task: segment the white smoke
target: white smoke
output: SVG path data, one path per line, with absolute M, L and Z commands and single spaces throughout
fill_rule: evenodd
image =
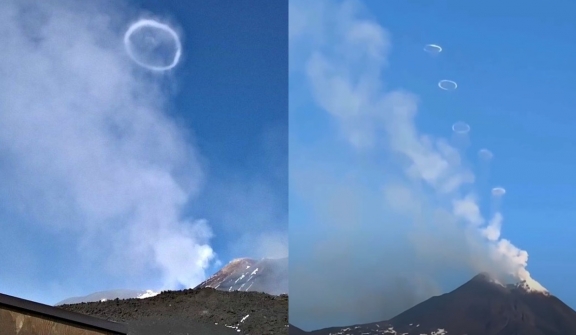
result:
M 414 250 L 423 261 L 438 259 L 446 264 L 457 262 L 459 267 L 465 267 L 478 272 L 489 272 L 499 277 L 511 276 L 518 280 L 533 281 L 526 269 L 529 254 L 501 237 L 503 215 L 498 211 L 488 221 L 482 214 L 479 200 L 482 196 L 474 191 L 475 176 L 464 155 L 447 140 L 423 133 L 416 126 L 418 99 L 413 93 L 397 90 L 385 90 L 385 78 L 382 74 L 390 47 L 389 33 L 379 24 L 366 16 L 359 1 L 320 1 L 314 6 L 308 6 L 305 1 L 291 0 L 290 5 L 292 15 L 290 19 L 291 33 L 290 47 L 293 77 L 300 75 L 309 86 L 314 103 L 336 120 L 349 145 L 365 158 L 371 157 L 371 164 L 379 167 L 385 176 L 382 186 L 386 193 L 386 208 L 407 218 L 403 221 L 414 226 Z M 331 244 L 350 243 L 351 235 L 342 235 Z M 292 302 L 305 304 L 296 296 L 298 288 L 292 288 Z M 465 132 L 457 128 L 458 135 L 468 137 L 469 126 L 463 123 L 466 127 Z M 318 257 L 317 271 L 322 271 L 322 258 Z M 374 234 L 381 231 L 377 226 L 373 226 Z M 364 272 L 363 276 L 378 275 Z M 381 163 L 383 154 L 387 163 Z M 373 254 L 366 257 L 381 257 Z M 394 225 L 388 220 L 386 224 Z M 403 257 L 395 253 L 395 257 Z
M 77 271 L 95 278 L 101 269 L 131 285 L 154 285 L 141 278 L 144 273 L 162 277 L 159 289 L 194 285 L 205 278 L 205 270 L 216 256 L 209 244 L 212 233 L 205 220 L 181 218 L 181 210 L 199 190 L 203 176 L 195 148 L 190 146 L 187 133 L 163 113 L 168 96 L 160 78 L 144 73 L 127 56 L 121 41 L 130 21 L 125 17 L 120 17 L 113 2 L 92 4 L 61 0 L 45 2 L 7 0 L 0 2 L 0 31 L 2 46 L 0 50 L 0 173 L 3 181 L 0 198 L 14 216 L 18 215 L 29 230 L 48 228 L 74 238 L 75 243 L 67 246 L 69 254 L 79 253 L 84 266 L 79 265 Z
M 375 150 L 385 150 L 402 155 L 405 159 L 404 172 L 409 182 L 428 186 L 434 199 L 451 200 L 453 215 L 478 231 L 479 235 L 485 236 L 495 262 L 503 262 L 510 274 L 523 281 L 530 274 L 526 271 L 527 253 L 517 248 L 506 240 L 500 238 L 503 215 L 497 212 L 485 228 L 485 220 L 481 214 L 477 196 L 474 192 L 464 193 L 464 186 L 474 183 L 474 173 L 462 162 L 466 159 L 445 140 L 421 133 L 416 127 L 417 98 L 408 92 L 398 91 L 382 91 L 383 79 L 379 74 L 386 64 L 388 33 L 377 22 L 359 17 L 355 12 L 356 2 L 346 1 L 325 12 L 327 24 L 335 24 L 333 34 L 325 36 L 327 43 L 311 51 L 306 66 L 307 76 L 312 86 L 312 92 L 319 106 L 341 121 L 342 129 L 348 136 L 350 144 L 355 146 L 359 145 L 358 134 L 373 140 L 361 142 Z M 305 11 L 298 6 L 299 1 L 291 1 L 295 11 Z M 504 188 L 494 188 L 498 196 L 504 196 Z M 369 122 L 376 126 L 366 127 L 362 121 Z M 381 134 L 377 128 L 384 130 Z

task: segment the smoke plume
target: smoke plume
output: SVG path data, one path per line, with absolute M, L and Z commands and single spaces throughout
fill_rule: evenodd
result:
M 209 243 L 213 233 L 205 220 L 181 217 L 182 208 L 199 192 L 203 176 L 198 154 L 189 143 L 189 134 L 164 114 L 167 100 L 170 96 L 165 84 L 170 78 L 149 73 L 135 65 L 127 55 L 122 44 L 123 35 L 132 19 L 119 14 L 118 6 L 112 2 L 88 3 L 62 0 L 45 2 L 8 0 L 0 2 L 0 30 L 2 37 L 0 73 L 0 174 L 3 180 L 0 195 L 4 240 L 0 248 L 3 254 L 21 253 L 17 277 L 29 282 L 29 287 L 46 286 L 61 290 L 59 297 L 74 290 L 79 277 L 88 282 L 109 281 L 130 287 L 169 288 L 194 285 L 205 278 L 205 270 L 216 256 Z M 33 246 L 47 255 L 58 253 L 69 255 L 64 260 L 37 265 L 30 252 L 18 246 L 29 238 L 43 236 L 51 242 Z M 51 277 L 55 267 L 60 271 L 58 278 Z

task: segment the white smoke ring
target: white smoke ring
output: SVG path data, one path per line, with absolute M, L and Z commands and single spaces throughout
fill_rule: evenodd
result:
M 478 156 L 482 159 L 487 161 L 492 159 L 493 157 L 493 153 L 489 150 L 485 148 L 478 150 Z
M 466 123 L 462 121 L 458 121 L 452 125 L 452 129 L 455 133 L 463 135 L 463 134 L 467 134 L 470 130 L 471 129 L 469 125 Z
M 458 85 L 455 81 L 449 80 L 441 80 L 440 82 L 439 80 L 438 86 L 440 89 L 448 91 L 457 89 Z
M 441 46 L 436 44 L 427 44 L 424 48 L 423 50 L 429 53 L 433 54 L 437 54 L 442 52 L 443 50 Z
M 124 42 L 125 48 L 127 52 L 131 59 L 139 65 L 145 68 L 155 71 L 164 71 L 169 70 L 175 67 L 178 63 L 180 59 L 181 55 L 182 48 L 179 36 L 177 34 L 171 27 L 165 24 L 158 22 L 154 20 L 147 19 L 143 19 L 136 22 L 129 27 L 124 36 Z M 136 30 L 146 26 L 160 29 L 170 34 L 174 40 L 176 45 L 176 51 L 172 63 L 166 66 L 153 66 L 142 62 L 138 60 L 130 46 L 131 44 L 130 37 Z
M 495 197 L 501 197 L 505 195 L 506 191 L 503 187 L 494 187 L 491 191 L 492 195 Z

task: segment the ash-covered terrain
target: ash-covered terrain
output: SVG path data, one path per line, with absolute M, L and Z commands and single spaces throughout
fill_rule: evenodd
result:
M 109 300 L 102 302 L 94 302 L 57 306 L 63 309 L 108 320 L 127 323 L 131 335 L 188 334 L 227 334 L 236 333 L 256 335 L 261 334 L 288 334 L 288 295 L 276 296 L 258 292 L 222 291 L 211 288 L 201 288 L 178 291 L 165 291 L 153 297 L 142 299 Z
M 386 321 L 343 327 L 336 327 L 307 332 L 291 326 L 289 334 L 340 335 L 349 334 L 360 335 L 383 334 L 426 335 L 559 335 L 576 334 L 576 312 L 553 295 L 538 288 L 534 288 L 524 281 L 515 285 L 503 285 L 492 279 L 486 274 L 480 274 L 452 292 L 431 298 Z

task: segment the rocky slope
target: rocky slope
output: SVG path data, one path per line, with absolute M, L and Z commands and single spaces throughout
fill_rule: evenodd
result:
M 247 258 L 240 258 L 232 261 L 212 276 L 207 280 L 197 286 L 197 288 L 204 288 L 208 287 L 220 290 L 231 291 L 248 291 L 263 292 L 274 295 L 284 294 L 288 294 L 288 258 L 280 258 L 278 259 L 266 258 L 258 260 Z
M 57 306 L 63 309 L 114 321 L 127 323 L 130 330 L 130 335 L 189 334 L 205 334 L 209 335 L 238 333 L 254 335 L 265 334 L 288 334 L 288 295 L 275 296 L 257 292 L 221 291 L 210 288 L 201 288 L 178 291 L 167 291 L 150 298 L 144 299 L 111 300 L 103 302 L 95 302 Z

